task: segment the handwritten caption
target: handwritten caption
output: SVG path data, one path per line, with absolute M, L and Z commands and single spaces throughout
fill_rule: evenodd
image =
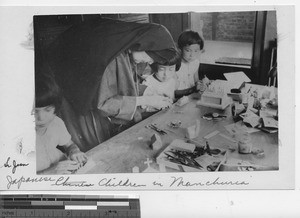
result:
M 16 160 L 12 160 L 11 162 L 11 157 L 8 157 L 5 163 L 0 168 L 11 168 L 12 170 L 13 175 L 16 172 L 17 168 L 24 167 L 30 166 L 29 165 L 29 163 L 17 163 Z
M 213 179 L 205 180 L 204 179 L 191 181 L 181 176 L 172 176 L 165 178 L 159 182 L 158 180 L 152 181 L 148 181 L 144 183 L 140 183 L 129 178 L 122 179 L 115 177 L 107 177 L 105 176 L 100 178 L 96 181 L 90 182 L 87 180 L 75 180 L 70 176 L 39 176 L 35 177 L 27 176 L 15 176 L 17 169 L 27 167 L 30 165 L 27 163 L 19 163 L 15 160 L 12 160 L 9 156 L 5 162 L 0 168 L 7 168 L 11 169 L 12 174 L 6 176 L 7 183 L 6 188 L 9 189 L 21 189 L 24 184 L 32 184 L 41 183 L 46 184 L 52 186 L 61 187 L 84 188 L 100 187 L 111 188 L 159 188 L 187 188 L 227 186 L 248 186 L 249 182 L 241 180 L 224 180 L 219 177 Z
M 218 177 L 214 179 L 205 181 L 198 181 L 194 182 L 186 180 L 182 177 L 171 176 L 170 178 L 161 182 L 156 181 L 152 182 L 152 185 L 144 183 L 135 182 L 128 178 L 124 180 L 113 177 L 112 178 L 106 177 L 101 178 L 98 182 L 90 182 L 83 180 L 75 181 L 77 180 L 72 180 L 70 176 L 60 176 L 59 178 L 55 178 L 50 176 L 30 177 L 26 177 L 22 176 L 18 178 L 15 178 L 10 175 L 6 175 L 7 183 L 7 189 L 11 189 L 14 185 L 19 190 L 24 183 L 46 183 L 52 186 L 70 187 L 79 188 L 102 187 L 116 188 L 119 187 L 135 188 L 152 187 L 150 186 L 165 188 L 177 188 L 200 187 L 223 186 L 246 186 L 250 184 L 245 181 L 238 181 L 240 180 L 232 181 L 225 181 Z

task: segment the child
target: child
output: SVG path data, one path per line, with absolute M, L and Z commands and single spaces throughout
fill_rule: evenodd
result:
M 158 63 L 153 63 L 151 66 L 152 71 L 152 75 L 146 77 L 144 81 L 143 80 L 143 85 L 148 86 L 145 90 L 143 95 L 146 96 L 151 96 L 155 95 L 168 97 L 172 104 L 175 97 L 174 93 L 177 87 L 176 72 L 180 67 L 181 61 L 180 53 L 178 51 L 175 57 L 168 61 L 162 61 Z M 147 107 L 147 111 L 154 111 L 158 109 Z
M 58 117 L 56 115 L 61 103 L 61 99 L 60 92 L 58 87 L 52 78 L 44 76 L 36 80 L 36 88 L 35 113 L 36 135 L 36 167 L 37 173 L 46 174 L 69 174 L 76 171 L 79 167 L 87 161 L 87 156 L 79 150 L 79 148 L 72 142 L 71 137 L 63 121 Z M 69 160 L 66 160 L 66 155 Z
M 181 65 L 180 69 L 176 73 L 179 85 L 175 93 L 177 98 L 181 97 L 184 95 L 188 95 L 196 91 L 203 89 L 202 81 L 200 84 L 199 81 L 199 76 L 198 74 L 200 62 L 199 60 L 199 56 L 204 46 L 204 42 L 198 33 L 190 30 L 182 32 L 178 39 L 178 46 L 182 52 L 182 58 Z

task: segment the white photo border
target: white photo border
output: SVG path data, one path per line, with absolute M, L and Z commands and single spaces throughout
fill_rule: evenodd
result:
M 295 145 L 294 134 L 295 128 L 294 113 L 294 104 L 295 95 L 294 90 L 295 66 L 294 47 L 295 39 L 294 18 L 295 14 L 293 6 L 281 6 L 276 6 L 201 6 L 185 7 L 181 6 L 173 7 L 168 6 L 148 8 L 142 7 L 101 7 L 48 7 L 36 6 L 24 7 L 20 6 L 8 7 L 0 7 L 0 21 L 3 29 L 0 43 L 3 47 L 2 59 L 5 64 L 1 66 L 2 75 L 1 82 L 1 102 L 4 98 L 1 114 L 5 114 L 1 123 L 1 129 L 5 135 L 0 141 L 3 151 L 0 163 L 5 163 L 8 158 L 24 164 L 29 163 L 29 167 L 25 167 L 13 174 L 9 168 L 0 168 L 1 173 L 0 186 L 0 190 L 100 190 L 104 191 L 125 190 L 192 190 L 196 189 L 221 190 L 270 189 L 295 189 L 295 168 L 294 163 Z M 124 12 L 162 12 L 166 10 L 170 12 L 205 11 L 236 11 L 273 10 L 277 11 L 278 33 L 278 46 L 279 72 L 285 72 L 285 75 L 279 73 L 279 115 L 280 119 L 279 144 L 279 154 L 280 170 L 272 172 L 226 172 L 202 175 L 195 173 L 176 174 L 176 178 L 182 176 L 185 181 L 192 183 L 206 184 L 211 183 L 217 179 L 221 183 L 226 184 L 206 186 L 198 185 L 190 187 L 179 187 L 171 186 L 175 174 L 168 173 L 160 174 L 140 174 L 82 175 L 41 177 L 35 174 L 35 160 L 29 158 L 18 151 L 16 146 L 21 138 L 29 146 L 35 144 L 35 138 L 33 118 L 30 114 L 32 107 L 34 88 L 34 51 L 20 46 L 24 41 L 30 24 L 34 15 L 65 14 L 81 14 L 105 12 L 109 13 Z M 117 186 L 103 187 L 98 184 L 103 179 L 112 180 L 113 184 L 119 184 L 119 181 L 128 181 L 139 186 Z M 88 176 L 83 185 L 74 186 L 66 185 L 52 185 L 60 181 L 80 181 Z M 163 185 L 154 185 L 154 181 Z M 4 97 L 9 93 L 10 98 Z

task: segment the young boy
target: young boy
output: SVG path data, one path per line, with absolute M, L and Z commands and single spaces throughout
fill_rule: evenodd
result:
M 69 174 L 75 171 L 87 161 L 87 156 L 79 150 L 78 146 L 73 143 L 64 123 L 56 114 L 61 104 L 61 98 L 59 89 L 53 79 L 47 76 L 43 76 L 40 78 L 36 79 L 35 113 L 36 135 L 36 169 L 38 174 Z
M 178 39 L 178 46 L 182 53 L 182 60 L 180 69 L 176 73 L 179 85 L 175 93 L 177 98 L 181 97 L 185 95 L 188 95 L 196 91 L 202 90 L 204 89 L 202 80 L 199 82 L 199 74 L 198 74 L 200 62 L 199 60 L 199 56 L 202 51 L 204 46 L 204 42 L 198 33 L 194 31 L 189 30 L 182 32 Z M 206 77 L 205 81 L 208 79 Z
M 151 67 L 153 74 L 149 76 L 147 76 L 143 82 L 143 85 L 148 86 L 145 90 L 143 95 L 147 96 L 151 96 L 156 95 L 168 97 L 172 104 L 175 97 L 174 93 L 177 87 L 176 72 L 180 67 L 181 62 L 181 58 L 179 53 L 177 53 L 177 54 L 174 58 L 169 61 L 162 61 L 159 63 L 155 63 L 151 65 Z M 158 109 L 156 109 L 147 107 L 147 111 L 154 111 Z

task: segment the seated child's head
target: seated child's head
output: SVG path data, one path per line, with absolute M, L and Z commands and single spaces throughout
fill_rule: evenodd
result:
M 189 62 L 193 61 L 199 57 L 200 51 L 203 49 L 204 45 L 204 41 L 203 40 L 197 32 L 190 30 L 189 30 L 182 32 L 178 39 L 178 47 L 181 49 L 182 53 L 182 57 L 185 61 Z
M 58 111 L 61 104 L 61 96 L 59 88 L 55 82 L 54 79 L 49 76 L 40 76 L 36 78 L 35 83 L 35 118 L 36 126 L 39 127 L 43 127 L 48 125 L 54 118 L 57 111 Z
M 179 70 L 181 65 L 181 56 L 179 51 L 176 51 L 176 55 L 171 58 L 172 59 L 166 60 L 166 59 L 162 61 L 158 62 L 154 62 L 151 66 L 151 68 L 153 72 L 156 79 L 161 82 L 165 82 L 174 77 L 175 73 L 175 72 Z

